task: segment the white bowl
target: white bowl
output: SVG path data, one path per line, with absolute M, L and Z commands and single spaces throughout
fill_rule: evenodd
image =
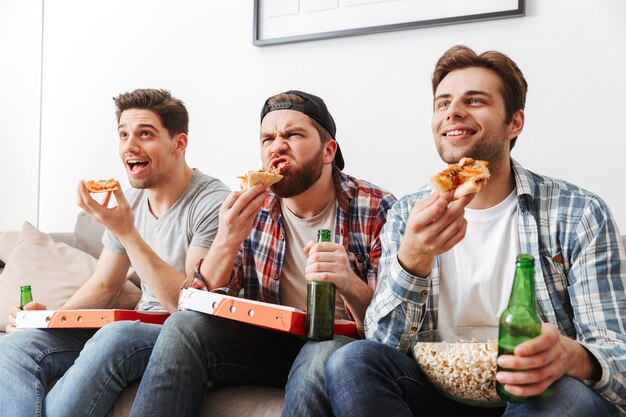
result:
M 441 393 L 454 400 L 472 406 L 491 407 L 502 406 L 506 404 L 498 395 L 495 388 L 498 328 L 477 326 L 446 329 L 438 329 L 430 331 L 420 332 L 413 350 L 413 354 L 421 369 L 433 384 Z

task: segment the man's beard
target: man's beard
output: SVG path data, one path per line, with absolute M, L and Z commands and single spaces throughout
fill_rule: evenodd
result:
M 449 164 L 454 164 L 459 162 L 462 157 L 469 157 L 478 160 L 488 161 L 490 169 L 497 166 L 505 156 L 502 141 L 494 140 L 493 137 L 502 138 L 507 134 L 504 127 L 503 130 L 498 132 L 485 132 L 485 135 L 469 149 L 467 149 L 463 155 L 459 154 L 459 150 L 444 147 L 440 142 L 436 142 L 436 147 L 439 154 L 443 161 Z M 505 146 L 509 146 L 508 141 Z
M 307 190 L 321 177 L 323 165 L 323 159 L 324 145 L 322 144 L 319 151 L 310 159 L 298 167 L 293 167 L 283 174 L 283 179 L 271 187 L 272 191 L 281 198 L 288 198 L 296 196 Z

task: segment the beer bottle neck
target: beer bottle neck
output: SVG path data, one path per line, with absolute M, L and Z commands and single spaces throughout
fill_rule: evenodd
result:
M 331 234 L 330 230 L 326 229 L 322 229 L 318 230 L 318 237 L 317 241 L 320 242 L 330 242 L 331 240 Z
M 533 267 L 517 266 L 515 273 L 514 280 L 508 306 L 526 306 L 534 309 L 536 304 L 535 293 L 535 278 L 534 280 L 535 271 Z

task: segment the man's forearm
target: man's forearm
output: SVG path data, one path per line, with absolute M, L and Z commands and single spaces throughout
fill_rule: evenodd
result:
M 220 235 L 218 230 L 216 238 L 203 261 L 200 272 L 204 280 L 208 290 L 224 287 L 228 285 L 230 281 L 234 264 L 237 257 L 241 242 L 226 242 Z
M 354 273 L 354 284 L 344 293 L 342 295 L 349 310 L 357 326 L 359 333 L 364 334 L 363 325 L 366 311 L 371 301 L 373 293 L 373 290 Z
M 73 294 L 60 308 L 62 310 L 85 309 L 105 308 L 118 292 L 118 288 L 109 287 L 104 285 L 99 281 L 90 279 Z
M 118 238 L 126 250 L 129 257 L 133 262 L 134 266 L 140 273 L 142 279 L 145 279 L 148 285 L 161 304 L 171 313 L 178 309 L 178 298 L 181 285 L 186 277 L 185 274 L 168 264 L 159 257 L 140 236 L 136 229 L 128 235 Z

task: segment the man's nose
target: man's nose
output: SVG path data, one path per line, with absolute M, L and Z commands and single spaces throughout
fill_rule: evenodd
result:
M 125 141 L 122 142 L 122 145 L 123 149 L 128 150 L 133 150 L 138 148 L 138 138 L 134 135 L 130 134 Z
M 271 146 L 270 147 L 270 154 L 273 154 L 278 155 L 288 148 L 288 146 L 287 142 L 283 137 L 278 135 L 272 142 Z
M 465 110 L 461 104 L 457 101 L 452 101 L 449 105 L 447 111 L 446 117 L 448 120 L 455 119 L 464 118 L 466 114 Z

